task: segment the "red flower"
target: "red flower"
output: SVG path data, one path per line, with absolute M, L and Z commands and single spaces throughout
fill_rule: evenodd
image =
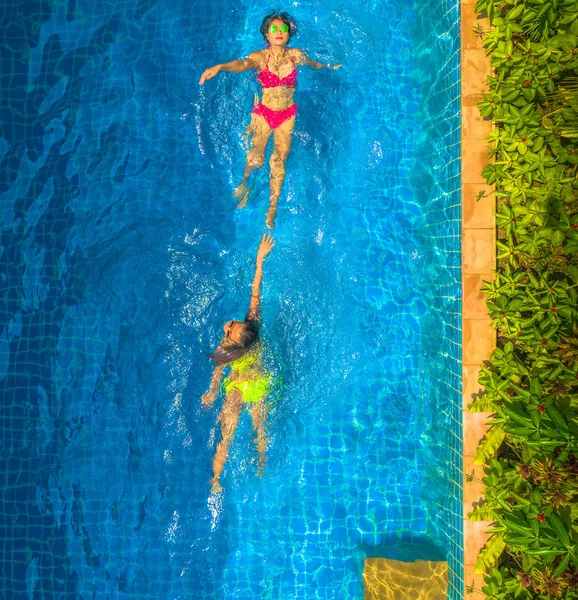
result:
M 526 136 L 525 138 L 524 136 L 522 139 L 521 137 L 521 142 L 525 143 L 527 140 Z
M 569 227 L 572 227 L 570 228 L 574 230 L 578 229 L 578 224 L 573 224 Z
M 519 336 L 523 335 L 523 334 L 520 330 L 518 333 L 517 331 L 517 336 Z M 577 377 L 578 379 L 578 374 Z
M 541 341 L 542 345 L 546 345 L 547 344 L 547 340 L 546 339 L 542 339 Z
M 537 519 L 541 522 L 542 522 L 546 519 L 545 518 L 540 512 L 537 516 Z
M 516 218 L 514 217 L 510 220 L 513 222 L 517 221 L 516 220 Z
M 527 87 L 531 84 L 531 80 L 526 80 L 522 83 L 522 87 Z
M 551 312 L 556 312 L 557 310 L 557 308 L 556 307 L 552 307 L 551 310 Z
M 509 251 L 511 252 L 508 254 L 513 255 L 515 254 L 514 251 Z
M 512 59 L 511 55 L 510 57 L 509 55 L 507 58 L 507 61 L 511 61 Z
M 546 412 L 545 411 L 545 410 L 544 406 L 540 404 L 540 405 L 537 406 L 537 410 L 542 413 Z
M 551 288 L 550 291 L 553 293 L 556 291 L 555 288 Z

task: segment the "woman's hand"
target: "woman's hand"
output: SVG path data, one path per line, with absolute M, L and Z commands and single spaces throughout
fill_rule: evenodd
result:
M 218 390 L 216 391 L 212 390 L 208 390 L 201 398 L 201 400 L 203 407 L 210 408 L 211 408 L 215 401 L 217 396 Z
M 272 249 L 276 243 L 272 235 L 264 232 L 258 251 L 257 256 L 257 263 L 262 264 L 264 259 L 267 255 Z
M 221 69 L 221 65 L 219 64 L 205 70 L 201 76 L 199 83 L 199 85 L 203 85 L 205 81 L 211 79 L 217 75 L 220 71 Z

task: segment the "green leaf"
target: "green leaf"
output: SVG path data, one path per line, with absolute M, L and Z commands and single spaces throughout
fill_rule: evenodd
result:
M 542 495 L 539 489 L 535 488 L 531 491 L 530 496 L 530 501 L 536 506 L 540 506 L 542 501 Z
M 542 548 L 540 549 L 530 549 L 526 550 L 527 554 L 535 556 L 548 557 L 556 557 L 563 553 L 559 550 L 555 550 Z
M 570 548 L 570 540 L 567 532 L 559 518 L 555 515 L 551 514 L 548 518 L 549 523 L 556 534 L 558 538 L 566 548 Z
M 525 444 L 524 444 L 522 448 L 522 458 L 525 464 L 529 464 L 532 458 L 538 451 L 534 448 Z
M 565 238 L 565 236 L 563 232 L 559 230 L 555 230 L 553 233 L 552 237 L 551 242 L 554 247 L 561 245 Z
M 468 518 L 472 521 L 496 521 L 494 510 L 486 503 L 475 506 L 474 510 L 468 514 Z
M 507 102 L 511 102 L 517 99 L 521 92 L 521 90 L 520 89 L 516 89 L 504 97 L 504 101 Z M 517 118 L 515 121 L 516 121 L 517 124 Z
M 478 574 L 482 574 L 492 566 L 494 565 L 496 561 L 502 553 L 506 545 L 503 534 L 493 534 L 479 554 L 474 567 L 474 573 Z
M 526 554 L 524 554 L 522 558 L 522 567 L 524 571 L 528 572 L 535 563 L 536 563 L 537 559 L 533 557 Z
M 528 546 L 535 542 L 535 538 L 528 536 L 514 536 L 506 535 L 505 540 L 507 544 L 524 546 Z
M 503 406 L 502 409 L 507 416 L 517 423 L 526 427 L 533 428 L 533 424 L 530 418 L 528 418 L 523 410 L 519 404 L 517 403 L 510 406 Z
M 532 533 L 531 528 L 528 524 L 521 520 L 514 517 L 514 515 L 504 515 L 503 520 L 509 530 L 511 530 L 518 534 L 532 537 Z
M 488 399 L 488 395 L 483 395 L 482 397 L 476 398 L 473 402 L 468 405 L 468 410 L 471 412 L 496 412 L 496 404 L 492 400 Z
M 534 152 L 538 152 L 542 147 L 544 143 L 544 138 L 542 137 L 537 137 L 535 140 L 533 148 Z
M 515 19 L 520 16 L 520 15 L 523 11 L 525 7 L 525 3 L 520 3 L 520 4 L 512 9 L 506 13 L 505 17 L 507 21 L 510 21 Z
M 565 572 L 567 567 L 568 567 L 570 560 L 570 554 L 567 554 L 566 556 L 554 572 L 555 576 L 559 577 Z
M 561 429 L 564 433 L 568 433 L 569 429 L 568 424 L 564 418 L 558 410 L 552 406 L 548 406 L 547 409 L 547 413 L 555 425 Z
M 482 465 L 488 459 L 495 454 L 496 451 L 502 443 L 505 437 L 505 433 L 501 425 L 493 425 L 488 431 L 484 437 L 480 442 L 477 448 L 474 460 L 474 465 Z

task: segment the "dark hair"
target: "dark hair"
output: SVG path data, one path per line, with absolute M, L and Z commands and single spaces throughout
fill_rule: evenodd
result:
M 298 34 L 298 28 L 295 19 L 285 12 L 274 11 L 265 17 L 260 28 L 260 30 L 266 41 L 267 35 L 271 22 L 276 19 L 280 20 L 289 27 L 289 39 L 294 35 Z
M 247 354 L 259 339 L 259 329 L 257 321 L 246 319 L 244 322 L 245 326 L 239 335 L 240 339 L 239 343 L 229 346 L 224 347 L 219 345 L 216 351 L 209 357 L 218 365 L 225 365 Z

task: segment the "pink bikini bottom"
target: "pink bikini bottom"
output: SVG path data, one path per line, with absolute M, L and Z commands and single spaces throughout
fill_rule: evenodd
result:
M 263 116 L 271 129 L 276 129 L 283 123 L 297 114 L 297 105 L 294 104 L 285 109 L 279 111 L 271 109 L 260 103 L 254 106 L 253 113 L 255 114 Z

